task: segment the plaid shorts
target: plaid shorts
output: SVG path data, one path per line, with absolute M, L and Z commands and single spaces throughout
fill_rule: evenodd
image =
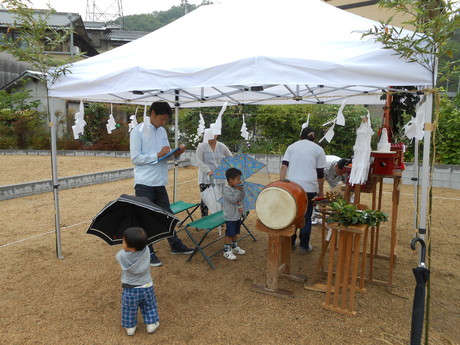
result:
M 153 286 L 146 288 L 123 288 L 122 297 L 122 327 L 127 328 L 133 327 L 137 325 L 137 312 L 140 308 L 145 324 L 153 324 L 159 321 L 159 319 L 156 299 Z

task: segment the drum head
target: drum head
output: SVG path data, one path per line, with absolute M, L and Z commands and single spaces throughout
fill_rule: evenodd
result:
M 277 187 L 270 187 L 263 190 L 259 195 L 256 201 L 256 210 L 258 217 L 263 224 L 269 228 L 278 230 L 279 229 L 283 229 L 291 225 L 295 218 L 296 217 L 297 207 L 295 198 L 287 190 Z

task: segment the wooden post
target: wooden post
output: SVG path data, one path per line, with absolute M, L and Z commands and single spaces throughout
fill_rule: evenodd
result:
M 274 230 L 267 227 L 257 219 L 256 226 L 258 230 L 269 234 L 268 243 L 267 264 L 266 281 L 266 285 L 254 284 L 251 286 L 254 291 L 278 297 L 287 298 L 293 297 L 293 292 L 291 291 L 279 288 L 279 278 L 282 277 L 294 281 L 303 283 L 307 278 L 303 275 L 291 273 L 291 237 L 295 231 L 295 226 L 293 225 L 287 228 L 278 230 Z
M 357 277 L 359 264 L 361 240 L 361 236 L 367 229 L 367 225 L 356 225 L 345 227 L 335 223 L 330 225 L 333 231 L 330 244 L 330 250 L 328 270 L 328 277 L 326 291 L 326 298 L 323 304 L 323 308 L 351 316 L 356 316 L 355 305 L 355 297 L 357 285 Z M 336 271 L 334 283 L 333 280 L 333 273 L 335 254 L 335 245 L 338 236 L 339 240 L 338 253 L 335 268 Z M 332 299 L 331 295 L 333 290 L 334 295 Z
M 400 195 L 401 177 L 394 177 L 393 188 L 392 202 L 391 231 L 390 256 L 388 283 L 391 286 L 393 283 L 393 277 L 395 262 L 396 251 L 397 245 L 397 219 L 399 203 Z

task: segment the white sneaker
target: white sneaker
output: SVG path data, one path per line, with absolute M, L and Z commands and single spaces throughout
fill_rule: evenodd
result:
M 131 328 L 126 328 L 127 335 L 130 336 L 134 335 L 136 330 L 136 327 L 138 326 L 135 326 Z
M 231 250 L 229 251 L 224 251 L 223 256 L 227 259 L 233 261 L 237 259 L 237 258 Z
M 233 248 L 232 247 L 232 252 L 235 254 L 243 255 L 247 252 L 238 246 Z
M 157 330 L 159 326 L 159 322 L 157 322 L 153 324 L 147 324 L 147 333 L 153 333 Z

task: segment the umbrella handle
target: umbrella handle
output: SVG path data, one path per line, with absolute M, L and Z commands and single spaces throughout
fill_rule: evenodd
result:
M 419 242 L 420 242 L 421 248 L 421 259 L 420 266 L 424 266 L 425 268 L 426 247 L 425 241 L 419 237 L 416 237 L 412 239 L 411 244 L 411 249 L 414 250 L 416 249 L 416 243 Z

